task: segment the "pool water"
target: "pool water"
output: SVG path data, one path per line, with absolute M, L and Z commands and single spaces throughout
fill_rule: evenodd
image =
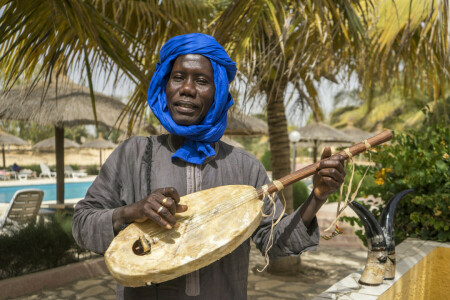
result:
M 56 184 L 55 183 L 51 184 L 33 185 L 28 185 L 5 187 L 0 187 L 0 203 L 9 203 L 16 191 L 23 189 L 40 189 L 44 191 L 44 196 L 43 201 L 47 201 L 56 200 Z M 65 183 L 65 199 L 84 198 L 88 189 L 93 182 L 77 182 L 75 183 Z

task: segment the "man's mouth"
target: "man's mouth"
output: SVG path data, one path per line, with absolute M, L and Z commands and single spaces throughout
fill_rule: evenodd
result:
M 190 102 L 184 101 L 180 101 L 175 103 L 175 107 L 178 111 L 183 112 L 192 112 L 198 109 L 198 106 Z

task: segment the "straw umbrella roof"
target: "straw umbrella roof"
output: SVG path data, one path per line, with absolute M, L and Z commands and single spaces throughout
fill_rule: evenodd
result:
M 310 143 L 313 148 L 313 158 L 315 163 L 317 160 L 318 148 L 319 144 L 323 145 L 346 146 L 351 144 L 351 140 L 345 134 L 334 128 L 325 124 L 321 123 L 311 123 L 301 128 L 297 129 L 300 134 L 300 142 L 305 142 Z
M 96 139 L 85 143 L 81 145 L 82 148 L 86 148 L 103 149 L 111 149 L 116 147 L 116 144 L 104 139 L 100 134 L 99 137 Z
M 5 145 L 18 145 L 16 146 L 28 145 L 28 143 L 20 138 L 10 134 L 3 132 L 0 128 L 0 144 L 2 149 L 3 167 L 4 169 L 6 166 L 6 160 L 5 155 L 6 157 L 5 150 Z
M 55 150 L 55 137 L 50 137 L 52 138 L 45 139 L 39 142 L 32 146 L 33 151 L 34 150 L 38 149 L 41 150 Z M 74 141 L 64 138 L 64 149 L 75 148 L 79 148 L 80 146 L 79 144 Z
M 44 97 L 44 85 L 38 85 L 28 94 L 29 86 L 11 89 L 8 93 L 0 93 L 0 119 L 19 120 L 34 122 L 42 125 L 69 126 L 89 124 L 94 124 L 94 116 L 89 89 L 74 83 L 67 79 L 62 80 L 57 83 L 51 83 Z M 95 93 L 95 103 L 98 123 L 110 127 L 114 126 L 125 105 L 119 101 L 99 93 Z
M 321 123 L 312 123 L 298 129 L 301 137 L 300 141 L 310 141 L 331 142 L 351 142 L 351 140 L 343 133 L 337 129 L 325 124 Z
M 360 129 L 352 126 L 353 125 L 350 125 L 345 128 L 341 129 L 341 133 L 342 132 L 354 143 L 358 143 L 371 137 L 375 134 L 371 133 L 370 133 Z
M 245 115 L 242 113 L 237 111 L 231 112 L 233 113 L 228 113 L 227 118 L 227 127 L 224 134 L 227 135 L 268 135 L 268 126 L 266 122 L 262 120 L 255 117 Z
M 99 150 L 99 165 L 101 168 L 103 162 L 102 157 L 102 149 L 111 149 L 116 147 L 116 144 L 104 139 L 101 132 L 100 131 L 98 138 L 92 141 L 87 142 L 80 146 L 86 148 L 100 149 Z
M 220 140 L 232 146 L 237 148 L 244 149 L 244 146 L 235 140 L 234 140 L 231 138 L 227 136 L 222 136 L 222 138 Z
M 57 186 L 57 204 L 64 204 L 64 156 L 63 145 L 64 127 L 69 126 L 89 124 L 95 124 L 95 119 L 89 89 L 74 83 L 64 76 L 60 76 L 60 80 L 55 80 L 46 88 L 43 84 L 39 84 L 32 89 L 28 86 L 15 88 L 0 94 L 0 119 L 19 120 L 31 122 L 43 125 L 54 125 L 57 146 L 54 148 L 58 149 L 55 153 L 56 158 Z M 98 124 L 104 125 L 110 127 L 114 127 L 125 105 L 119 101 L 98 93 L 94 93 Z M 126 122 L 123 122 L 123 128 L 126 127 Z
M 17 145 L 19 146 L 24 145 L 28 145 L 28 143 L 22 139 L 13 135 L 6 133 L 0 130 L 0 145 Z

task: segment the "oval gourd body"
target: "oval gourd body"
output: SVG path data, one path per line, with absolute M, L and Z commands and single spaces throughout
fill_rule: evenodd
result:
M 194 271 L 210 264 L 233 251 L 248 238 L 260 224 L 263 207 L 263 201 L 260 200 L 254 187 L 243 185 L 228 185 L 214 188 L 198 192 L 181 197 L 180 203 L 188 206 L 188 211 L 176 215 L 179 227 L 168 230 L 151 221 L 131 224 L 116 236 L 105 253 L 106 264 L 111 274 L 120 284 L 130 287 L 143 286 L 147 284 L 164 282 Z M 151 245 L 150 253 L 143 255 L 136 255 L 132 247 L 140 237 L 144 237 Z

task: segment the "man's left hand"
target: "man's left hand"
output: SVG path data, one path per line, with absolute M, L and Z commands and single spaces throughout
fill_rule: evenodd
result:
M 339 155 L 330 159 L 320 162 L 317 173 L 313 176 L 313 190 L 314 196 L 317 200 L 325 202 L 330 195 L 339 189 L 345 178 L 344 157 L 345 156 Z M 326 146 L 322 154 L 321 159 L 329 158 L 331 155 L 331 148 Z

